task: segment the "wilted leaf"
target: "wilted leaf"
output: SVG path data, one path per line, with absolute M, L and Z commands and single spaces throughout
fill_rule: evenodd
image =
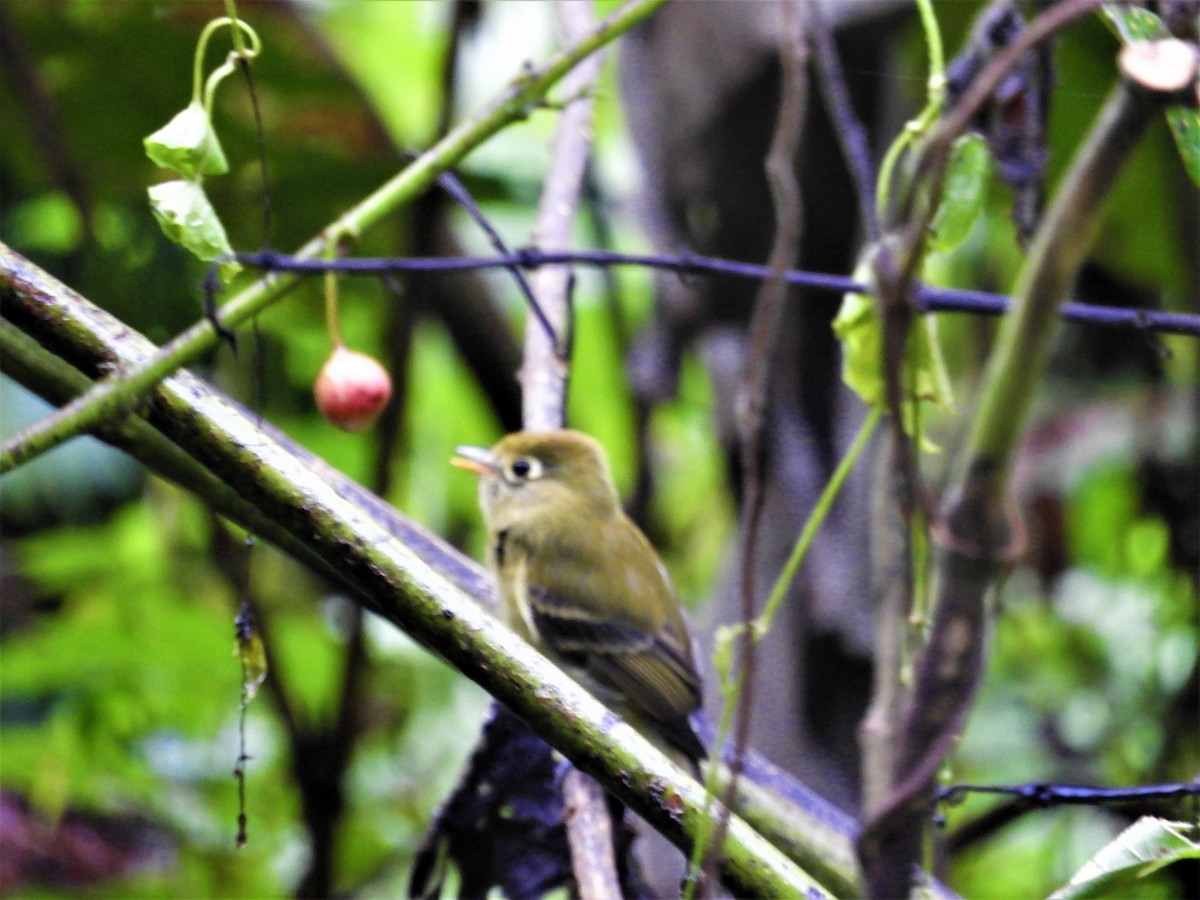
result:
M 248 701 L 254 698 L 260 685 L 265 680 L 268 670 L 265 648 L 259 630 L 252 628 L 238 630 L 236 652 L 242 665 L 243 675 L 242 691 L 244 700 Z

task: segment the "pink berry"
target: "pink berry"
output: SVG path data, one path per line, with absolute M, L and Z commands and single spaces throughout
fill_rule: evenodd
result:
M 326 419 L 338 428 L 348 432 L 359 431 L 371 425 L 379 416 L 391 396 L 392 386 L 389 374 L 376 360 L 364 354 L 338 346 L 321 369 L 314 386 L 314 394 L 317 406 Z

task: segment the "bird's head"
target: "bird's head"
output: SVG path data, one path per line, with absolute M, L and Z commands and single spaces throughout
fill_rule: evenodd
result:
M 619 510 L 619 502 L 603 449 L 593 438 L 573 430 L 547 432 L 519 432 L 508 435 L 489 449 L 467 446 L 459 446 L 452 464 L 481 475 L 480 498 L 485 518 L 490 528 L 499 529 L 523 521 L 586 509 L 594 514 Z

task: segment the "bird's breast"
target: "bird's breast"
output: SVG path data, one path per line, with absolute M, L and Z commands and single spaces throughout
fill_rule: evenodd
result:
M 507 616 L 509 626 L 528 641 L 536 646 L 542 644 L 529 601 L 528 572 L 527 560 L 522 552 L 507 552 L 504 557 L 503 565 L 497 567 L 499 585 Z

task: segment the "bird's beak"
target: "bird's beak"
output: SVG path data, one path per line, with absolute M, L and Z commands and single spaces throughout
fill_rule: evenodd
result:
M 451 459 L 451 465 L 482 475 L 499 475 L 499 466 L 493 454 L 489 449 L 472 446 L 458 446 L 455 451 L 457 455 Z

